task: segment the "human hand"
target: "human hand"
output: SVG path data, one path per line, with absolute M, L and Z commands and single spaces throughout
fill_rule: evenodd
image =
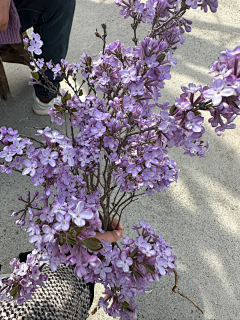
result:
M 10 0 L 0 0 L 0 31 L 3 31 L 7 29 L 9 20 L 9 14 L 10 4 Z
M 124 228 L 119 222 L 118 228 L 117 230 L 109 231 L 105 231 L 104 233 L 96 232 L 95 238 L 99 239 L 100 240 L 105 240 L 107 242 L 115 242 L 119 240 L 123 235 Z M 113 226 L 116 227 L 118 223 L 118 221 L 117 219 L 113 219 Z

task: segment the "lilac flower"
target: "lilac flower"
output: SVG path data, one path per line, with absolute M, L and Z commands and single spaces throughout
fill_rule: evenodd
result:
M 122 83 L 127 84 L 127 83 L 136 81 L 136 69 L 137 68 L 133 67 L 129 69 L 128 70 L 124 69 L 120 71 L 120 72 L 122 79 Z
M 165 111 L 161 111 L 161 116 L 162 120 L 158 128 L 158 129 L 164 131 L 162 132 L 167 133 L 168 131 L 172 131 L 176 130 L 176 126 L 174 117 L 169 115 L 169 112 Z
M 136 177 L 141 170 L 142 170 L 140 166 L 133 164 L 131 164 L 127 167 L 126 172 L 131 173 L 133 177 Z
M 104 146 L 107 147 L 109 147 L 112 151 L 114 148 L 114 138 L 111 136 L 106 136 L 103 138 Z
M 122 103 L 123 108 L 128 109 L 126 110 L 132 111 L 134 106 L 136 102 L 135 98 L 134 97 L 130 97 L 125 95 L 124 98 L 123 105 Z
M 137 241 L 135 241 L 135 245 L 141 250 L 142 248 L 146 248 L 147 246 L 147 240 L 144 239 L 143 236 L 141 236 L 137 238 Z
M 74 162 L 74 158 L 76 154 L 76 149 L 72 148 L 64 148 L 62 151 L 63 159 L 62 157 L 63 162 L 69 162 L 67 163 L 71 166 L 74 166 L 75 160 Z
M 166 271 L 164 267 L 167 267 L 167 265 L 166 261 L 162 258 L 158 256 L 157 255 L 155 266 L 158 270 L 161 275 L 165 275 L 166 273 Z
M 188 120 L 185 125 L 187 129 L 191 130 L 195 132 L 201 132 L 202 128 L 201 123 L 202 125 L 203 119 L 204 121 L 203 117 L 199 116 L 195 116 L 193 112 L 189 111 L 187 115 L 187 120 Z
M 94 113 L 94 118 L 98 121 L 102 121 L 107 119 L 108 117 L 109 119 L 109 113 L 104 113 L 98 110 L 97 109 Z
M 23 142 L 19 142 L 19 140 L 18 139 L 14 139 L 13 142 L 13 143 L 10 147 L 12 151 L 19 155 L 23 154 L 23 150 L 25 146 L 25 143 Z
M 53 167 L 57 166 L 56 165 L 56 161 L 54 160 L 58 158 L 58 152 L 55 151 L 53 152 L 52 153 L 48 147 L 47 149 L 43 150 L 41 156 L 41 163 L 44 165 L 48 165 L 48 164 Z
M 31 275 L 34 281 L 37 281 L 38 280 L 40 275 L 41 275 L 41 273 L 38 267 L 37 266 L 33 266 L 31 270 Z
M 232 95 L 234 95 L 235 92 L 234 88 L 227 86 L 228 87 L 224 87 L 224 83 L 222 79 L 218 79 L 213 82 L 213 88 L 204 91 L 204 97 L 208 99 L 211 99 L 214 106 L 216 106 L 220 104 L 222 100 L 222 97 L 228 97 Z
M 133 12 L 139 13 L 137 14 L 142 14 L 144 9 L 144 3 L 140 3 L 140 2 L 141 1 L 137 0 L 134 2 L 133 10 L 132 8 Z
M 175 105 L 179 110 L 183 111 L 190 110 L 192 107 L 190 103 L 187 99 L 181 98 L 177 98 L 175 99 L 176 101 Z
M 149 153 L 145 153 L 143 156 L 143 157 L 145 161 L 145 166 L 148 168 L 150 168 L 152 163 L 154 164 L 158 164 L 159 163 L 157 159 L 155 159 L 155 155 L 154 157 L 153 153 L 147 152 Z
M 109 158 L 111 162 L 117 162 L 119 160 L 116 152 L 113 153 L 112 152 L 109 156 L 108 154 L 108 158 Z
M 37 166 L 37 162 L 33 160 L 31 161 L 27 159 L 24 160 L 24 165 L 27 167 L 23 170 L 22 175 L 26 175 L 30 173 L 30 176 L 33 177 L 35 175 Z
M 96 125 L 92 127 L 91 128 L 91 134 L 97 137 L 99 137 L 103 135 L 106 130 L 106 128 L 107 127 L 103 126 L 102 122 L 98 121 L 97 121 Z
M 13 158 L 12 158 L 14 154 L 15 156 L 15 154 L 14 150 L 13 152 L 10 146 L 5 146 L 7 147 L 4 147 L 3 151 L 0 152 L 0 158 L 5 158 L 5 161 L 10 162 L 11 162 Z
M 22 168 L 23 163 L 24 161 L 20 156 L 16 156 L 13 160 L 10 165 L 10 167 L 14 167 L 18 170 L 21 170 Z
M 186 5 L 190 6 L 194 9 L 196 9 L 198 6 L 198 1 L 200 0 L 186 0 L 185 4 L 186 2 Z
M 148 57 L 145 59 L 146 65 L 147 63 L 148 68 L 154 68 L 160 64 L 156 61 L 157 55 L 155 54 L 150 57 Z
M 32 40 L 30 40 L 30 46 L 28 47 L 28 51 L 32 52 L 38 55 L 39 55 L 43 52 L 42 51 L 40 48 L 42 47 L 43 43 L 40 39 L 40 38 L 39 34 L 32 33 L 32 35 L 34 39 Z
M 94 274 L 98 274 L 102 280 L 105 280 L 106 278 L 106 273 L 110 273 L 112 270 L 112 268 L 107 266 L 107 264 L 106 263 L 102 263 L 100 266 L 94 269 Z
M 167 80 L 171 79 L 170 70 L 171 67 L 168 65 L 166 66 L 162 66 L 158 67 L 158 68 L 160 75 L 160 80 L 162 80 L 167 79 Z
M 103 72 L 101 77 L 99 78 L 99 82 L 103 85 L 105 85 L 109 82 L 110 78 L 111 77 L 108 77 L 106 72 Z
M 84 203 L 83 201 L 79 201 L 76 207 L 75 213 L 73 210 L 69 209 L 68 213 L 71 215 L 74 222 L 78 227 L 80 227 L 84 226 L 86 222 L 85 220 L 88 220 L 93 218 L 93 213 L 90 209 L 84 210 Z
M 147 245 L 141 248 L 142 253 L 143 253 L 148 257 L 154 256 L 156 253 L 156 251 L 154 250 L 152 250 L 152 245 L 148 243 L 147 244 Z
M 42 235 L 42 240 L 45 242 L 52 242 L 54 238 L 54 235 L 56 231 L 52 228 L 47 225 L 43 225 L 42 228 L 42 229 L 44 233 L 43 237 Z
M 40 220 L 44 222 L 45 221 L 49 222 L 47 223 L 52 223 L 54 219 L 55 213 L 53 211 L 49 210 L 49 206 L 48 208 L 47 206 L 43 208 L 42 211 L 42 212 L 39 218 L 40 218 Z M 64 211 L 63 214 L 65 213 Z M 62 213 L 61 211 L 60 213 Z
M 17 270 L 16 271 L 16 275 L 23 276 L 27 274 L 29 267 L 27 264 L 27 263 L 22 262 L 22 264 L 21 262 Z
M 67 231 L 69 229 L 69 225 L 71 218 L 72 217 L 68 214 L 62 215 L 62 214 L 58 212 L 56 215 L 56 218 L 57 222 L 53 224 L 53 228 L 58 231 L 62 231 L 60 230 Z
M 144 94 L 144 90 L 143 85 L 142 83 L 138 84 L 132 83 L 129 86 L 130 91 L 131 89 L 131 94 L 134 96 L 140 96 Z
M 131 257 L 127 257 L 126 253 L 122 252 L 121 255 L 121 259 L 116 261 L 116 266 L 123 269 L 124 272 L 128 272 L 129 270 L 129 265 L 130 267 L 133 263 L 133 261 Z
M 60 143 L 58 144 L 62 143 L 62 142 L 64 138 L 64 136 L 56 130 L 55 130 L 51 132 L 46 132 L 45 135 L 46 137 L 50 138 L 50 142 L 53 143 Z

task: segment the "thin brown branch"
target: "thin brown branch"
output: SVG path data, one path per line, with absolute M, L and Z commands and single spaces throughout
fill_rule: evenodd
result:
M 172 291 L 175 293 L 177 293 L 181 296 L 185 298 L 191 302 L 203 315 L 203 312 L 201 308 L 191 299 L 187 296 L 182 293 L 177 289 L 178 285 L 178 277 L 176 269 L 173 270 L 173 271 L 175 275 L 175 284 L 173 288 L 172 287 Z

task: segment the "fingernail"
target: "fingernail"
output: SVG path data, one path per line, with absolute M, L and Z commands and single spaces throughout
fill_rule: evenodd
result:
M 115 231 L 116 234 L 119 238 L 121 236 L 120 232 L 116 230 Z

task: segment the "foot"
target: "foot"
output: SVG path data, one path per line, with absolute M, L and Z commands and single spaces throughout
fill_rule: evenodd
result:
M 33 111 L 38 115 L 48 115 L 48 108 L 54 106 L 54 102 L 56 98 L 48 99 L 43 99 L 36 96 L 35 91 L 33 94 Z

